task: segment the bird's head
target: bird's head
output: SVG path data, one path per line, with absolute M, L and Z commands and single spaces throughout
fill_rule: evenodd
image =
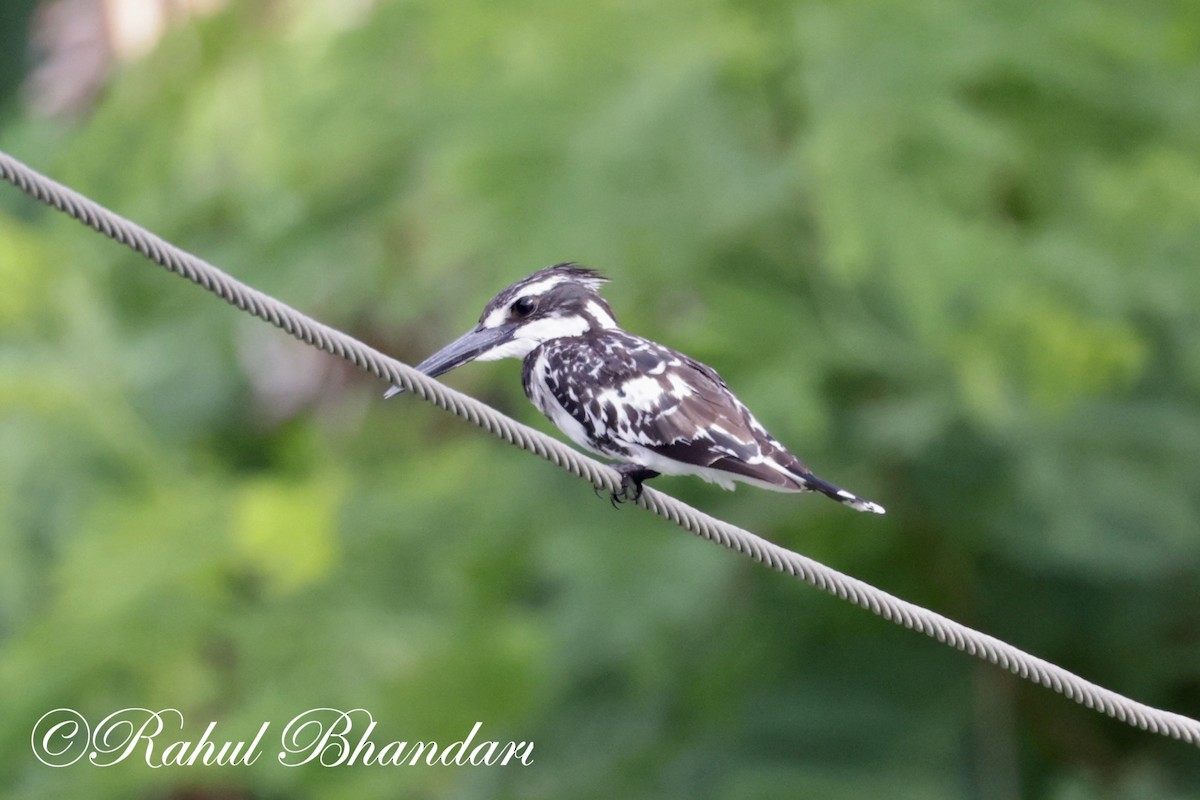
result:
M 564 263 L 543 269 L 503 289 L 486 306 L 476 326 L 419 364 L 415 368 L 431 377 L 436 377 L 473 360 L 488 361 L 510 357 L 523 358 L 542 343 L 554 339 L 581 335 L 591 330 L 616 327 L 617 323 L 611 310 L 597 290 L 607 280 L 595 271 Z M 393 386 L 384 397 L 399 393 L 403 389 Z

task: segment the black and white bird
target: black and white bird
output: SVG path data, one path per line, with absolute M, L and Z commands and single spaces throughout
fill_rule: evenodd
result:
M 534 405 L 576 444 L 617 462 L 624 482 L 616 498 L 637 499 L 643 481 L 661 475 L 695 475 L 731 490 L 736 480 L 779 492 L 816 491 L 859 511 L 883 514 L 885 508 L 820 479 L 771 435 L 733 394 L 715 370 L 679 352 L 622 330 L 599 289 L 606 279 L 594 271 L 567 263 L 545 268 L 505 288 L 487 304 L 476 326 L 416 367 L 433 378 L 473 360 L 487 361 L 510 357 L 523 359 L 522 379 L 525 392 Z M 394 385 L 385 398 L 404 391 Z

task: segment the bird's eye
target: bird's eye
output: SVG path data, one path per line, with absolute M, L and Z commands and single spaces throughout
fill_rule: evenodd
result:
M 512 304 L 511 309 L 514 315 L 521 318 L 528 317 L 533 311 L 536 305 L 534 298 L 530 297 L 521 297 Z

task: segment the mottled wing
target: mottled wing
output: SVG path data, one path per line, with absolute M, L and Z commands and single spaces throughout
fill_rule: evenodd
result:
M 783 487 L 798 488 L 804 484 L 790 473 L 806 474 L 808 470 L 759 424 L 713 369 L 669 348 L 622 332 L 605 331 L 590 338 L 592 373 L 585 382 L 596 390 L 586 403 L 578 403 L 579 383 L 574 383 L 574 399 L 566 386 L 551 387 L 557 400 L 585 427 L 592 427 L 597 443 L 620 447 L 622 443 L 637 444 L 674 461 L 738 474 Z
M 808 474 L 807 468 L 772 436 L 763 427 L 734 395 L 711 367 L 682 356 L 682 365 L 668 369 L 667 374 L 686 376 L 689 391 L 682 393 L 675 411 L 660 418 L 653 434 L 663 442 L 650 448 L 660 454 L 676 460 L 739 474 L 783 487 L 797 487 L 802 485 L 793 474 Z

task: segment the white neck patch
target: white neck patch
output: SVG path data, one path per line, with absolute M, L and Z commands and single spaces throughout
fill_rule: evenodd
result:
M 605 308 L 602 304 L 594 300 L 589 300 L 587 304 L 587 312 L 591 314 L 599 328 L 608 329 L 617 328 L 617 322 Z

